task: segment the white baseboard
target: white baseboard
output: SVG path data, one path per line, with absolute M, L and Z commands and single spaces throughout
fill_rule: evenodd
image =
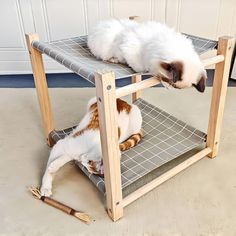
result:
M 32 74 L 32 71 L 31 66 L 29 61 L 0 61 L 0 75 L 15 74 Z M 58 63 L 51 60 L 47 60 L 44 62 L 46 74 L 47 73 L 70 73 L 70 71 L 63 66 Z

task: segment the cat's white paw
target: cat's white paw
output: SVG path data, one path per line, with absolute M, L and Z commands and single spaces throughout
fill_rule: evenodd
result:
M 51 188 L 49 188 L 41 187 L 40 191 L 42 196 L 44 196 L 48 197 L 52 196 L 52 193 Z

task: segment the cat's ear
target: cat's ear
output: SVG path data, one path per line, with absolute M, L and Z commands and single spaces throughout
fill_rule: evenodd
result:
M 181 79 L 183 72 L 183 66 L 182 62 L 181 62 L 178 61 L 169 63 L 165 62 L 161 62 L 160 65 L 162 68 L 168 72 L 168 78 L 171 82 L 175 83 L 180 80 L 181 80 Z
M 171 64 L 172 63 L 162 62 L 161 61 L 160 65 L 163 69 L 169 72 L 171 72 L 172 69 Z
M 173 80 L 173 76 L 171 63 L 165 62 L 161 62 L 160 65 L 161 68 L 165 70 L 165 76 L 162 76 L 162 80 L 168 83 L 172 82 Z
M 205 74 L 203 74 L 200 78 L 200 79 L 197 84 L 193 84 L 193 85 L 198 91 L 203 93 L 205 91 L 206 83 L 206 79 L 207 79 Z
M 183 63 L 178 61 L 174 61 L 176 62 L 172 62 L 171 64 L 173 76 L 173 82 L 176 83 L 178 81 L 182 80 L 183 68 Z

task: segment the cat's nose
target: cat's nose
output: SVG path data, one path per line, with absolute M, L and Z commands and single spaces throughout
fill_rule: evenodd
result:
M 179 79 L 179 77 L 174 73 L 172 77 L 173 84 L 174 83 L 176 83 Z

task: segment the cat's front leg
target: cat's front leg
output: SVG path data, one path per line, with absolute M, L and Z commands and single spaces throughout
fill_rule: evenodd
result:
M 53 177 L 51 173 L 50 173 L 48 169 L 45 172 L 45 173 L 42 180 L 42 184 L 40 190 L 42 196 L 46 196 L 48 197 L 52 195 L 52 185 Z
M 67 155 L 62 155 L 53 161 L 49 163 L 49 164 L 46 169 L 44 176 L 43 176 L 41 189 L 40 189 L 42 197 L 43 196 L 51 196 L 52 194 L 52 187 L 53 177 L 54 175 L 59 169 L 61 167 L 65 164 L 72 160 L 71 156 Z

